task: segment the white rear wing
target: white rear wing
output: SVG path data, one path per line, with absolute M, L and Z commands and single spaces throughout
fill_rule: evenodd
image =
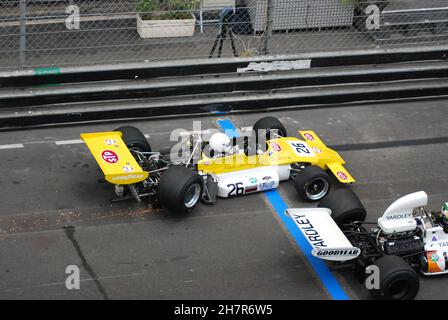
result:
M 346 261 L 357 258 L 362 251 L 358 248 L 353 246 L 331 217 L 331 210 L 326 208 L 310 208 L 308 209 L 288 209 L 284 212 L 291 218 L 313 248 L 312 252 L 313 256 L 326 260 L 335 261 Z

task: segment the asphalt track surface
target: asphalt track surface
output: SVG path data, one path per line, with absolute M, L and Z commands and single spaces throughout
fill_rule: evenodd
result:
M 0 133 L 0 299 L 300 299 L 334 299 L 322 276 L 298 245 L 290 231 L 281 220 L 267 194 L 262 193 L 230 199 L 221 199 L 213 206 L 200 205 L 188 216 L 180 216 L 132 202 L 111 202 L 113 191 L 111 185 L 101 182 L 101 173 L 85 145 L 78 141 L 80 133 L 113 130 L 123 123 L 38 129 Z M 229 120 L 237 128 L 251 126 L 258 119 L 267 115 L 277 116 L 284 124 L 292 136 L 298 129 L 312 129 L 330 146 L 338 150 L 347 162 L 347 167 L 358 182 L 352 186 L 368 210 L 368 221 L 375 221 L 394 199 L 411 192 L 425 190 L 429 195 L 429 208 L 437 211 L 448 198 L 448 155 L 447 100 L 345 106 L 336 108 L 265 113 L 131 122 L 149 136 L 154 150 L 168 144 L 171 131 L 177 128 L 192 130 L 192 121 L 201 121 L 202 129 L 219 128 L 217 120 Z M 330 273 L 348 299 L 369 299 L 364 287 L 352 279 L 349 272 L 336 270 Z M 448 277 L 421 278 L 421 288 L 417 299 L 445 299 Z M 310 207 L 315 205 L 300 200 L 291 183 L 285 181 L 278 190 L 279 196 L 288 207 Z M 67 290 L 65 285 L 67 265 L 79 265 L 81 272 L 81 290 Z

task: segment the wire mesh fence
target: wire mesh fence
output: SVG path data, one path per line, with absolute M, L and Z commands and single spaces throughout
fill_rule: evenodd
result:
M 195 58 L 241 57 L 355 49 L 382 48 L 414 45 L 418 46 L 446 44 L 448 39 L 448 1 L 442 0 L 220 0 L 0 0 L 0 69 L 11 69 L 126 62 L 172 60 Z

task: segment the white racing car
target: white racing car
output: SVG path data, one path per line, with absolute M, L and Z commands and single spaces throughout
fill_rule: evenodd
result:
M 379 288 L 369 290 L 377 298 L 398 300 L 403 299 L 413 299 L 419 291 L 419 279 L 417 271 L 426 276 L 448 274 L 448 202 L 439 213 L 427 212 L 428 195 L 422 191 L 407 195 L 395 201 L 375 223 L 364 222 L 366 215 L 364 207 L 354 192 L 349 189 L 339 189 L 330 194 L 320 202 L 318 208 L 306 209 L 287 209 L 286 213 L 296 224 L 313 248 L 312 252 L 314 256 L 325 260 L 336 261 L 343 265 L 353 266 L 355 277 L 361 282 L 366 282 L 366 267 L 373 265 L 377 266 L 379 273 Z M 372 225 L 368 229 L 365 225 Z

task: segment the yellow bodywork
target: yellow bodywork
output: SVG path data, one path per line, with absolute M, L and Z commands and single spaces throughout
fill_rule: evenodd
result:
M 146 180 L 148 177 L 148 172 L 143 171 L 123 141 L 121 132 L 103 132 L 99 133 L 93 133 L 81 134 L 81 138 L 85 142 L 104 174 L 107 181 L 113 184 L 125 185 L 132 184 Z
M 198 171 L 205 173 L 209 173 L 220 174 L 266 166 L 274 166 L 289 165 L 295 163 L 307 163 L 321 167 L 322 169 L 331 171 L 338 180 L 343 183 L 352 183 L 356 181 L 344 167 L 345 162 L 337 152 L 327 147 L 313 131 L 299 131 L 304 140 L 293 137 L 287 137 L 269 140 L 267 151 L 260 155 L 254 155 L 248 156 L 243 152 L 236 154 L 213 159 L 207 158 L 204 154 L 202 159 L 198 164 Z

